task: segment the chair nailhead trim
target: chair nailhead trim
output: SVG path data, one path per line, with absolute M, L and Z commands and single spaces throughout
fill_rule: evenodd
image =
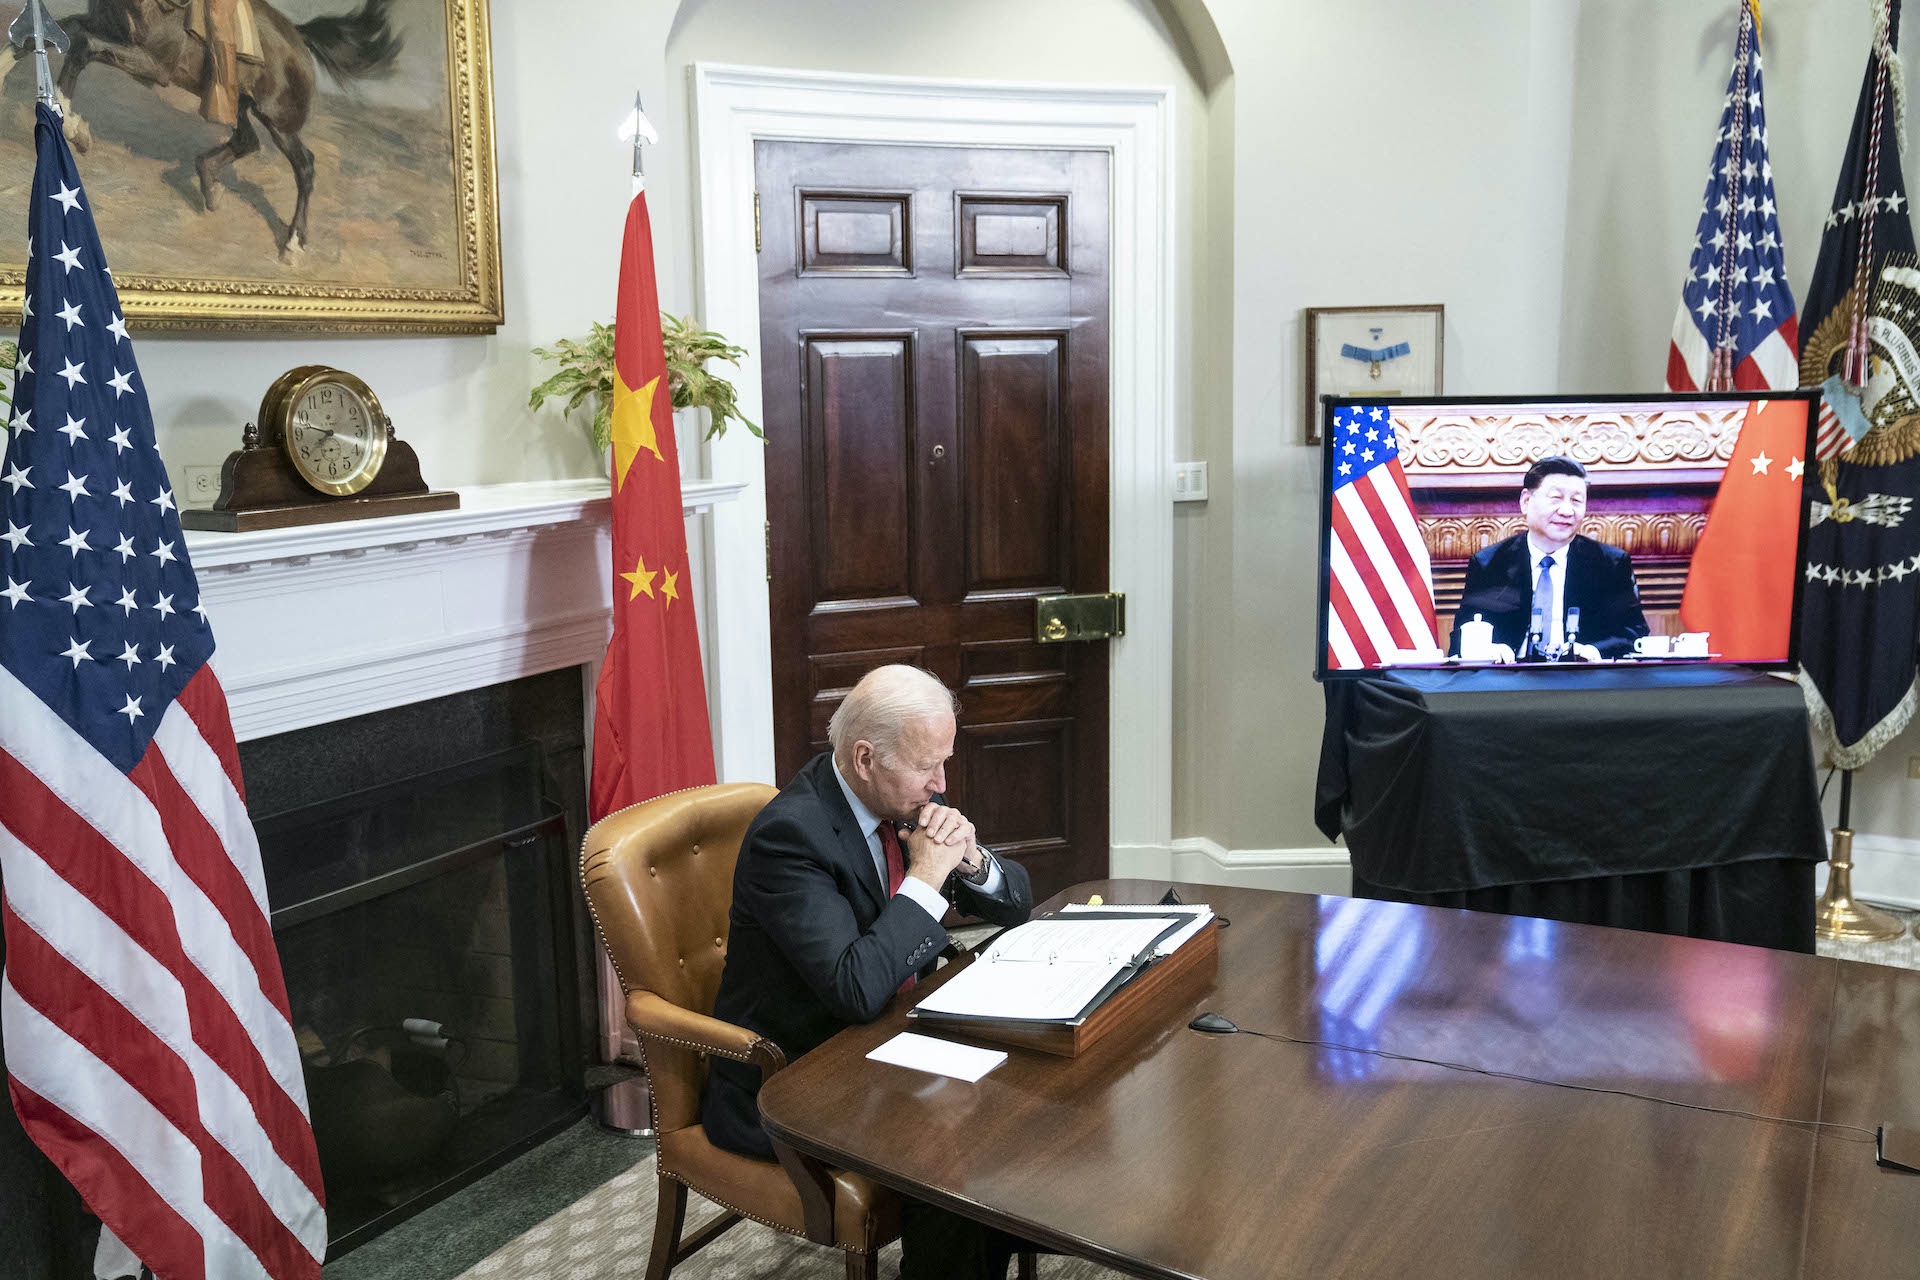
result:
M 677 1174 L 666 1170 L 658 1170 L 659 1178 L 673 1180 L 729 1211 L 778 1231 L 805 1239 L 804 1230 L 796 1232 L 789 1228 L 772 1222 L 722 1200 Z M 829 1242 L 826 1246 L 838 1248 L 845 1252 L 865 1255 L 868 1251 L 850 1247 L 833 1245 Z

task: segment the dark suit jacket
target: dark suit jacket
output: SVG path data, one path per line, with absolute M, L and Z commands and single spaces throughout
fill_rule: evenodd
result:
M 908 975 L 930 973 L 948 938 L 939 922 L 908 896 L 887 896 L 868 846 L 835 777 L 830 753 L 817 756 L 755 817 L 744 838 L 734 878 L 727 953 L 714 1016 L 770 1038 L 792 1062 L 846 1026 L 875 1020 Z M 759 1071 L 748 1064 L 713 1057 L 701 1117 L 710 1141 L 728 1150 L 765 1157 L 772 1151 L 757 1115 Z M 1026 921 L 1032 908 L 1031 887 L 1026 870 L 1009 860 L 1000 860 L 1004 880 L 992 898 L 955 876 L 945 890 L 963 911 L 1006 927 Z
M 1562 607 L 1581 610 L 1577 642 L 1593 645 L 1605 659 L 1631 652 L 1634 640 L 1649 631 L 1639 600 L 1630 556 L 1622 550 L 1577 534 L 1568 545 Z M 1494 642 L 1510 645 L 1518 654 L 1530 626 L 1533 589 L 1527 533 L 1523 532 L 1481 550 L 1468 561 L 1462 600 L 1456 612 L 1449 652 L 1458 655 L 1461 624 L 1478 616 L 1493 625 Z

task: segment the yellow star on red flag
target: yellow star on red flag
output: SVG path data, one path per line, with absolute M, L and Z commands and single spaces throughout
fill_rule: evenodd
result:
M 622 572 L 619 576 L 631 584 L 630 601 L 637 598 L 643 593 L 651 598 L 656 595 L 652 584 L 659 570 L 648 571 L 644 563 L 644 556 L 638 556 L 636 563 L 636 570 L 629 572 Z
M 711 783 L 715 779 L 700 639 L 695 623 L 677 448 L 646 197 L 642 192 L 630 201 L 621 253 L 614 328 L 614 380 L 610 396 L 613 489 L 607 506 L 610 551 L 600 563 L 611 566 L 613 627 L 594 694 L 594 730 L 589 815 L 592 820 L 664 793 Z M 606 1026 L 620 1027 L 617 1011 Z M 650 452 L 658 465 L 640 457 Z
M 616 489 L 623 484 L 638 452 L 643 448 L 660 458 L 655 425 L 652 416 L 653 403 L 660 381 L 659 375 L 651 379 L 637 390 L 630 388 L 616 367 L 611 426 Z

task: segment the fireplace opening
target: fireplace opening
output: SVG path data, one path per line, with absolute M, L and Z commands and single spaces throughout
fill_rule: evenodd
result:
M 585 1115 L 584 1078 L 591 1045 L 585 1015 L 592 1007 L 586 928 L 572 866 L 583 800 L 579 729 L 531 689 L 537 678 L 248 744 L 250 797 L 326 1191 L 330 1260 L 342 1255 Z M 577 670 L 546 691 L 570 691 L 575 716 L 581 703 Z M 429 728 L 409 749 L 402 730 Z

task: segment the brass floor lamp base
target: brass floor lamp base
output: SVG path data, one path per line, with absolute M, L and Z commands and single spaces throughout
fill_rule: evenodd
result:
M 1906 932 L 1906 923 L 1893 915 L 1855 899 L 1851 887 L 1851 848 L 1853 831 L 1837 827 L 1833 832 L 1828 886 L 1816 908 L 1816 935 L 1823 939 L 1855 941 L 1883 941 L 1898 938 Z

